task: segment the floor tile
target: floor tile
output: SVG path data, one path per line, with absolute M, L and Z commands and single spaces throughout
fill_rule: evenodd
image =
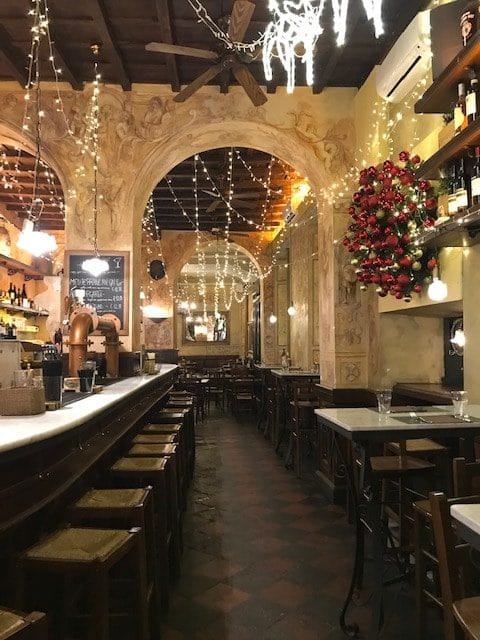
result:
M 194 598 L 195 602 L 208 607 L 224 612 L 229 612 L 235 607 L 244 602 L 250 598 L 250 594 L 226 584 L 220 583 L 199 595 Z
M 306 600 L 309 594 L 308 589 L 294 582 L 284 579 L 282 579 L 273 583 L 260 591 L 260 595 L 264 598 L 270 601 L 289 608 L 296 608 Z

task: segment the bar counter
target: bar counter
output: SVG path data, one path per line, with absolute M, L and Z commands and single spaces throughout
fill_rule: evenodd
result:
M 158 374 L 154 375 L 145 375 L 124 379 L 105 387 L 103 391 L 67 405 L 56 411 L 48 411 L 43 414 L 27 416 L 0 416 L 0 453 L 35 443 L 61 434 L 87 422 L 112 408 L 118 403 L 143 391 L 147 391 L 177 369 L 176 365 L 163 364 Z
M 55 519 L 60 518 L 66 504 L 105 475 L 111 463 L 120 455 L 131 434 L 135 433 L 151 411 L 162 401 L 173 384 L 178 366 L 163 364 L 158 374 L 123 379 L 106 387 L 102 392 L 74 402 L 58 410 L 34 416 L 0 417 L 0 534 L 13 533 L 21 524 L 41 530 L 48 527 Z

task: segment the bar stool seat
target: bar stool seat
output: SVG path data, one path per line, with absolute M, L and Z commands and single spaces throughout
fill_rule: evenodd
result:
M 92 489 L 88 491 L 67 510 L 67 519 L 76 526 L 98 526 L 118 528 L 127 528 L 136 527 L 140 530 L 143 540 L 148 582 L 147 589 L 153 630 L 155 634 L 160 634 L 161 622 L 160 618 L 162 589 L 168 589 L 168 577 L 162 576 L 158 560 L 155 543 L 154 515 L 152 487 L 148 486 L 141 489 Z
M 158 556 L 161 574 L 168 577 L 169 581 L 179 573 L 179 550 L 173 529 L 171 501 L 172 497 L 167 489 L 168 485 L 167 474 L 168 459 L 157 457 L 123 457 L 116 461 L 110 468 L 110 476 L 115 487 L 135 487 L 140 488 L 150 484 L 153 488 L 155 520 L 156 548 Z M 168 607 L 169 598 L 168 591 L 162 590 L 162 600 L 164 607 Z
M 100 640 L 108 640 L 110 636 L 110 619 L 111 607 L 109 600 L 112 578 L 109 571 L 124 559 L 131 559 L 133 579 L 130 598 L 134 603 L 134 621 L 132 621 L 132 635 L 139 640 L 147 640 L 149 636 L 148 621 L 146 574 L 143 541 L 138 529 L 127 531 L 107 529 L 81 528 L 72 527 L 55 531 L 22 553 L 17 560 L 17 597 L 21 607 L 26 595 L 29 601 L 36 601 L 50 592 L 45 588 L 47 575 L 53 574 L 63 579 L 62 585 L 62 605 L 56 600 L 46 610 L 58 619 L 55 628 L 55 637 L 62 640 L 70 635 L 68 631 L 70 626 L 68 620 L 70 609 L 63 586 L 69 584 L 77 590 L 79 576 L 83 576 L 85 580 L 84 588 L 87 598 L 92 599 L 91 616 L 88 637 Z M 29 588 L 28 593 L 25 592 L 25 577 L 31 571 L 41 578 L 42 588 Z
M 370 459 L 371 468 L 373 473 L 386 478 L 390 476 L 417 474 L 422 471 L 435 470 L 435 465 L 421 459 L 409 456 L 372 456 Z
M 46 640 L 47 636 L 46 619 L 45 614 L 38 612 L 33 612 L 29 614 L 24 614 L 4 608 L 0 608 L 0 640 L 14 639 L 19 640 Z
M 175 434 L 147 434 L 141 433 L 132 439 L 132 444 L 172 444 L 179 443 L 179 437 Z

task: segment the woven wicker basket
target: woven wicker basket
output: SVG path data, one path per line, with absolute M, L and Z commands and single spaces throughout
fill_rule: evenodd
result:
M 45 412 L 45 396 L 43 388 L 36 388 L 30 387 L 28 388 L 20 388 L 0 389 L 0 415 L 5 416 L 15 416 L 40 414 Z

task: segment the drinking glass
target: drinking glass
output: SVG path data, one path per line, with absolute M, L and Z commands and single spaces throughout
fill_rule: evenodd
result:
M 454 417 L 461 418 L 468 418 L 468 392 L 461 390 L 463 391 L 452 391 L 451 396 L 453 407 L 453 413 Z
M 379 414 L 385 415 L 390 413 L 391 408 L 392 390 L 390 389 L 382 389 L 376 391 L 376 394 L 378 406 L 378 410 Z

